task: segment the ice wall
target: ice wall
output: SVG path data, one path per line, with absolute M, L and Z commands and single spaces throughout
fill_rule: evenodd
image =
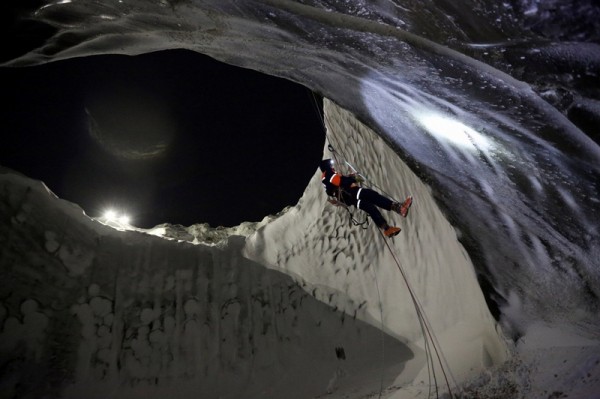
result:
M 409 216 L 406 220 L 394 214 L 384 212 L 390 223 L 402 227 L 400 235 L 391 240 L 392 248 L 408 278 L 408 283 L 416 293 L 449 361 L 451 370 L 460 377 L 506 359 L 506 348 L 486 305 L 468 255 L 458 241 L 454 230 L 444 217 L 432 198 L 430 191 L 381 139 L 352 115 L 329 101 L 324 101 L 328 135 L 335 151 L 345 155 L 345 159 L 378 186 L 399 200 L 410 194 L 416 198 Z M 347 211 L 327 203 L 318 171 L 296 207 L 249 238 L 245 253 L 248 257 L 297 277 L 303 286 L 321 300 L 380 327 L 403 342 L 422 345 L 422 331 L 404 279 L 376 226 L 372 222 L 366 230 L 350 225 Z M 357 212 L 355 216 L 361 220 L 365 216 Z M 326 151 L 324 157 L 336 156 Z M 426 367 L 423 362 L 414 367 Z
M 478 1 L 476 6 L 457 7 L 451 2 L 410 2 L 399 8 L 394 1 L 270 1 L 206 0 L 149 2 L 141 0 L 110 3 L 81 0 L 76 2 L 44 1 L 24 17 L 38 24 L 48 36 L 2 64 L 23 66 L 97 54 L 115 53 L 132 55 L 164 49 L 181 48 L 196 51 L 225 62 L 298 82 L 349 110 L 393 145 L 398 155 L 430 185 L 436 200 L 457 229 L 476 266 L 479 279 L 486 285 L 487 299 L 513 340 L 525 334 L 530 320 L 584 326 L 583 334 L 596 337 L 599 303 L 597 260 L 600 256 L 598 191 L 600 152 L 594 133 L 587 136 L 567 118 L 568 114 L 584 112 L 593 126 L 598 114 L 594 109 L 600 63 L 597 43 L 549 43 L 560 38 L 565 27 L 548 18 L 548 9 L 559 20 L 575 8 L 590 32 L 572 31 L 576 23 L 569 24 L 567 38 L 597 37 L 593 29 L 599 10 L 588 0 L 566 8 L 520 2 Z M 539 38 L 534 31 L 551 29 L 551 38 Z
M 333 392 L 342 396 L 352 392 L 365 396 L 391 384 L 414 353 L 404 344 L 362 321 L 314 299 L 290 277 L 242 257 L 244 236 L 228 236 L 217 244 L 197 244 L 154 236 L 141 231 L 117 230 L 90 219 L 77 206 L 54 197 L 41 183 L 2 168 L 0 175 L 0 360 L 1 368 L 0 397 L 5 398 L 176 398 L 306 398 Z M 352 383 L 338 384 L 342 376 Z
M 175 394 L 179 397 L 226 397 L 305 398 L 327 393 L 344 397 L 360 397 L 381 392 L 388 387 L 421 386 L 426 379 L 426 357 L 419 323 L 402 274 L 373 224 L 366 229 L 349 226 L 346 211 L 327 204 L 317 173 L 297 205 L 276 218 L 220 237 L 216 243 L 198 243 L 198 234 L 175 234 L 169 226 L 149 231 L 130 229 L 117 230 L 87 217 L 78 206 L 56 198 L 43 184 L 4 169 L 0 175 L 0 272 L 3 283 L 0 289 L 0 343 L 4 370 L 2 381 L 3 397 L 35 398 L 45 396 L 72 398 L 160 398 Z M 454 377 L 460 380 L 506 358 L 506 348 L 486 307 L 469 259 L 425 187 L 379 138 L 347 112 L 326 101 L 327 126 L 331 139 L 343 144 L 343 152 L 370 180 L 384 186 L 394 196 L 414 195 L 416 201 L 407 220 L 390 219 L 404 230 L 390 243 L 422 305 Z M 399 178 L 391 182 L 388 177 L 391 169 Z M 215 235 L 208 231 L 207 237 L 214 241 Z
M 564 27 L 543 15 L 564 19 L 566 8 L 552 7 L 553 2 L 477 2 L 477 6 L 458 8 L 448 2 L 409 2 L 399 8 L 395 2 L 265 1 L 209 0 L 145 2 L 138 0 L 109 4 L 83 0 L 75 2 L 45 1 L 26 17 L 49 28 L 49 38 L 6 62 L 15 67 L 95 54 L 118 53 L 131 55 L 168 48 L 187 48 L 227 62 L 299 82 L 350 109 L 383 137 L 393 141 L 398 155 L 431 184 L 433 194 L 471 245 L 469 249 L 500 313 L 515 340 L 550 343 L 531 334 L 531 327 L 547 321 L 550 329 L 566 326 L 597 340 L 598 324 L 598 145 L 594 128 L 593 142 L 562 115 L 591 107 L 597 92 L 598 46 L 593 43 L 547 43 L 562 38 Z M 374 325 L 383 325 L 394 337 L 418 344 L 414 323 L 399 321 L 411 314 L 386 253 L 374 233 L 365 245 L 364 233 L 355 229 L 346 236 L 339 234 L 346 221 L 333 209 L 323 207 L 316 181 L 312 183 L 303 200 L 285 216 L 291 223 L 275 222 L 256 233 L 244 251 L 274 268 L 286 267 L 302 287 L 354 314 Z M 410 218 L 402 224 L 404 241 L 395 238 L 395 248 L 438 334 L 443 337 L 465 318 L 489 333 L 492 329 L 472 284 L 474 276 L 456 277 L 469 271 L 456 267 L 443 239 L 427 237 L 444 231 L 445 222 L 432 223 L 437 210 L 429 211 L 422 192 L 407 185 L 406 178 L 391 179 L 376 166 L 397 167 L 397 160 L 377 149 L 367 152 L 362 150 L 350 159 L 371 179 L 399 197 L 410 191 L 417 199 Z M 21 208 L 12 205 L 2 212 L 4 300 L 0 312 L 5 330 L 10 328 L 5 349 L 19 344 L 23 325 L 52 326 L 47 307 L 12 293 L 14 268 L 29 265 L 22 274 L 45 282 L 36 262 L 47 258 L 75 272 L 91 261 L 86 252 L 70 251 L 62 243 L 63 234 L 49 229 L 18 235 L 15 226 L 28 220 L 28 202 Z M 457 148 L 443 130 L 417 120 L 409 111 L 415 101 L 420 109 L 440 111 L 482 134 L 503 151 L 472 153 Z M 11 260 L 15 244 L 11 236 L 28 246 L 48 240 L 48 250 Z M 597 37 L 597 30 L 581 31 L 582 23 L 569 23 L 567 38 L 576 42 L 583 36 Z M 597 356 L 570 363 L 585 376 L 598 361 Z M 598 13 L 590 0 L 575 5 L 594 24 Z M 427 266 L 426 255 L 435 250 L 437 258 L 453 265 L 446 268 Z M 272 252 L 273 232 L 295 242 Z M 489 339 L 474 352 L 477 362 L 494 351 Z M 548 369 L 540 386 L 543 392 L 550 382 L 560 386 L 556 371 Z M 4 380 L 9 388 L 29 377 L 8 373 Z M 524 25 L 551 29 L 550 37 L 542 39 Z M 430 243 L 412 255 L 406 246 L 418 237 L 418 244 Z M 7 370 L 19 369 L 14 356 L 5 355 Z M 553 357 L 556 364 L 565 365 L 564 351 Z M 307 244 L 314 244 L 314 257 L 306 258 Z M 449 227 L 442 236 L 457 245 Z M 435 227 L 433 232 L 415 224 L 418 220 Z M 443 294 L 459 287 L 457 299 Z M 331 272 L 326 279 L 319 275 L 320 268 Z M 418 347 L 411 348 L 417 367 Z M 366 270 L 348 265 L 357 260 Z M 549 355 L 534 364 L 548 363 Z M 369 299 L 357 302 L 360 293 Z M 323 231 L 320 241 L 313 234 Z M 430 286 L 443 289 L 439 295 Z

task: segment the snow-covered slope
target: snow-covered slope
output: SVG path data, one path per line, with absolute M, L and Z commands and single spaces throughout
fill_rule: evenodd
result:
M 236 397 L 307 398 L 333 391 L 366 395 L 377 391 L 381 384 L 390 385 L 415 353 L 404 343 L 332 305 L 318 301 L 305 291 L 289 276 L 242 257 L 245 240 L 243 236 L 231 235 L 215 246 L 162 238 L 135 229 L 117 230 L 90 219 L 76 206 L 53 196 L 42 184 L 4 169 L 0 175 L 0 236 L 2 240 L 0 310 L 0 340 L 3 368 L 1 390 L 3 398 L 65 397 L 70 398 L 161 398 L 168 396 L 183 398 L 231 398 Z M 336 381 L 343 377 L 350 377 L 342 387 Z

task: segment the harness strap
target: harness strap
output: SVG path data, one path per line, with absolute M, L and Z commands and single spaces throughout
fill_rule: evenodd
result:
M 337 186 L 335 191 L 333 195 L 328 195 L 328 202 L 335 206 L 340 206 L 344 207 L 347 211 L 349 215 L 349 220 L 350 226 L 360 226 L 364 229 L 368 228 L 369 218 L 370 217 L 366 216 L 364 221 L 361 222 L 355 218 L 353 213 L 350 208 L 342 199 L 343 188 L 341 186 Z M 360 196 L 361 188 L 357 193 L 356 197 L 357 203 L 356 205 L 359 210 Z M 322 182 L 325 178 L 325 172 L 322 176 Z M 335 175 L 331 178 L 335 177 Z
M 348 212 L 349 216 L 349 222 L 351 226 L 360 226 L 364 229 L 368 228 L 369 218 L 367 215 L 362 222 L 355 218 L 353 213 L 350 209 L 350 206 L 346 204 L 342 201 L 334 196 L 329 196 L 327 200 L 330 203 L 335 206 L 339 206 L 344 208 Z

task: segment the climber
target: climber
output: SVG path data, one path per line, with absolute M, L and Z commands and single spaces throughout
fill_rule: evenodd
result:
M 320 164 L 320 168 L 322 172 L 322 182 L 329 197 L 333 197 L 332 203 L 341 203 L 349 206 L 353 205 L 362 210 L 368 213 L 377 226 L 383 230 L 385 236 L 392 237 L 398 234 L 401 230 L 399 227 L 389 226 L 377 207 L 390 211 L 395 211 L 405 218 L 412 203 L 412 197 L 408 197 L 403 204 L 394 201 L 386 197 L 371 189 L 360 187 L 359 184 L 363 182 L 362 177 L 356 174 L 345 176 L 336 172 L 333 165 L 334 163 L 332 159 L 323 159 Z

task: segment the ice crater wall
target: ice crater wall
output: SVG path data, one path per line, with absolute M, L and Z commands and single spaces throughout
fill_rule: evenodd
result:
M 410 194 L 416 199 L 407 220 L 383 211 L 389 222 L 402 228 L 401 234 L 392 240 L 392 249 L 407 277 L 408 282 L 418 297 L 431 324 L 447 353 L 451 366 L 458 375 L 504 360 L 507 354 L 503 337 L 490 314 L 475 275 L 474 268 L 467 253 L 458 240 L 456 233 L 435 203 L 429 189 L 382 139 L 349 112 L 326 100 L 325 105 L 326 125 L 329 139 L 336 153 L 354 166 L 373 183 L 398 200 Z M 307 290 L 312 290 L 319 299 L 383 329 L 403 342 L 422 344 L 421 328 L 404 279 L 390 251 L 373 223 L 365 230 L 350 226 L 347 212 L 328 203 L 317 172 L 296 207 L 249 238 L 245 253 L 250 258 L 296 277 Z M 324 157 L 335 157 L 328 149 L 326 145 Z M 363 218 L 358 211 L 355 216 Z
M 0 289 L 0 346 L 4 365 L 3 390 L 8 398 L 65 397 L 163 398 L 176 393 L 179 397 L 249 397 L 260 394 L 269 397 L 307 398 L 334 390 L 339 394 L 369 395 L 382 386 L 410 384 L 425 379 L 426 364 L 418 321 L 403 278 L 374 225 L 365 230 L 349 226 L 346 212 L 327 204 L 317 172 L 299 202 L 281 216 L 243 235 L 231 235 L 218 245 L 169 240 L 138 231 L 118 231 L 88 218 L 78 206 L 56 198 L 43 184 L 3 169 L 0 173 L 0 272 L 3 283 Z M 415 195 L 415 204 L 407 220 L 391 219 L 404 230 L 393 242 L 393 249 L 425 311 L 455 376 L 462 378 L 506 357 L 506 348 L 487 309 L 470 262 L 455 233 L 436 206 L 427 188 L 383 141 L 348 113 L 327 100 L 325 106 L 328 133 L 342 152 L 361 172 L 394 196 Z M 355 384 L 335 385 L 341 375 Z
M 339 353 L 344 353 L 344 365 L 355 376 L 372 376 L 360 384 L 370 391 L 382 381 L 391 384 L 405 361 L 415 356 L 406 345 L 382 333 L 371 325 L 316 300 L 285 274 L 265 267 L 242 256 L 245 236 L 231 236 L 218 245 L 197 244 L 162 238 L 138 231 L 120 231 L 87 218 L 79 207 L 53 196 L 42 183 L 3 169 L 0 173 L 0 277 L 0 344 L 3 398 L 163 398 L 174 395 L 179 398 L 233 398 L 237 397 L 294 398 L 315 397 L 332 389 L 340 366 Z M 385 360 L 380 356 L 382 339 L 387 347 Z

